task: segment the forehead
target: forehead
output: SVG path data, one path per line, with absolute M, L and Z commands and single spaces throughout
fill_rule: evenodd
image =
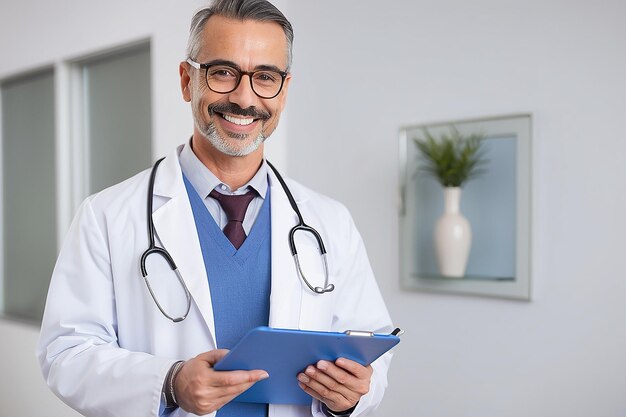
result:
M 274 22 L 269 22 L 231 19 L 220 16 L 212 16 L 207 20 L 202 35 L 202 43 L 197 59 L 202 62 L 218 59 L 233 61 L 245 69 L 251 69 L 260 65 L 273 65 L 283 68 L 287 66 L 287 41 L 281 26 Z

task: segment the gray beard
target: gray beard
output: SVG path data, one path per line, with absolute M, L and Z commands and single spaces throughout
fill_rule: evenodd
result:
M 195 122 L 196 127 L 200 134 L 208 140 L 216 150 L 224 154 L 237 157 L 246 156 L 257 150 L 261 144 L 265 141 L 266 138 L 261 131 L 255 139 L 243 148 L 235 147 L 221 136 L 218 134 L 213 121 L 204 126 L 200 126 L 196 120 Z M 234 140 L 242 141 L 246 139 L 247 135 L 239 134 L 241 135 L 233 135 L 229 137 Z

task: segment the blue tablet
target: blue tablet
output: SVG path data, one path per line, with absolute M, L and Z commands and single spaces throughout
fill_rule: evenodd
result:
M 233 401 L 259 403 L 310 405 L 312 398 L 299 387 L 297 377 L 306 367 L 320 360 L 334 361 L 341 356 L 366 366 L 400 342 L 399 336 L 373 334 L 368 332 L 352 331 L 344 333 L 278 329 L 267 327 L 257 327 L 246 334 L 221 361 L 215 364 L 214 369 L 219 371 L 230 370 L 247 370 L 260 369 L 268 372 L 269 378 L 258 382 Z

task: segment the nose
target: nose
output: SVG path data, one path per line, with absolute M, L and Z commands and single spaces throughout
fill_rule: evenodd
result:
M 236 89 L 229 94 L 229 101 L 233 103 L 238 104 L 240 108 L 244 109 L 250 107 L 255 106 L 258 97 L 252 89 L 251 84 L 251 77 L 247 74 L 243 74 L 240 80 L 239 84 Z

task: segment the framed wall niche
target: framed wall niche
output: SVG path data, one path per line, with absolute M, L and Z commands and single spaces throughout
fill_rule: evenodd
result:
M 525 300 L 531 299 L 531 114 L 517 114 L 486 118 L 423 124 L 401 128 L 400 134 L 400 251 L 401 281 L 403 288 L 410 290 L 478 295 Z M 484 173 L 463 185 L 461 195 L 461 211 L 470 223 L 472 231 L 472 242 L 465 276 L 461 278 L 448 278 L 440 274 L 433 239 L 435 223 L 443 211 L 443 187 L 429 174 L 423 171 L 424 161 L 415 143 L 415 138 L 423 138 L 426 130 L 436 138 L 452 129 L 456 129 L 463 136 L 479 133 L 484 135 L 483 145 L 485 160 Z

